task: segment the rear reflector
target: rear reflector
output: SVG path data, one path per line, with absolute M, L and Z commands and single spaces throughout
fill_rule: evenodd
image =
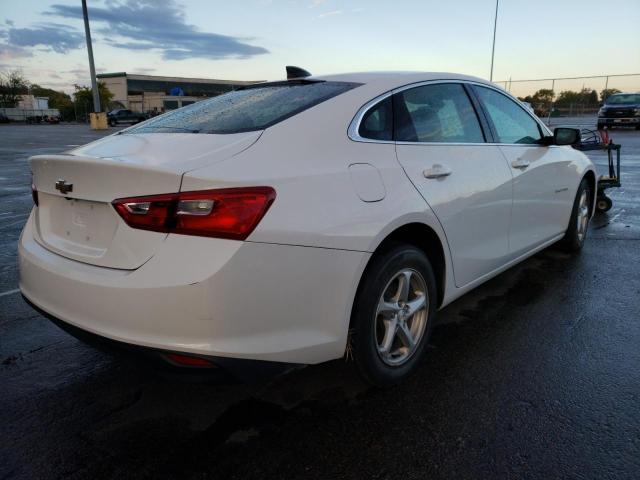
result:
M 171 362 L 178 365 L 182 366 L 203 367 L 215 367 L 215 364 L 208 360 L 203 358 L 171 353 L 170 354 L 166 354 L 166 358 Z
M 244 187 L 237 188 L 197 191 L 118 199 L 112 202 L 113 206 L 126 223 L 133 228 L 169 233 L 243 240 L 247 238 L 264 216 L 276 197 L 276 191 L 270 187 Z

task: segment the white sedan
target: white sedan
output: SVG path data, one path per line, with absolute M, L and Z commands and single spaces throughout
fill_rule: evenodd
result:
M 579 141 L 579 131 L 559 128 L 553 133 L 512 96 L 485 80 L 449 73 L 363 73 L 319 77 L 309 76 L 249 86 L 160 116 L 66 153 L 32 157 L 34 207 L 19 241 L 20 289 L 29 303 L 68 330 L 81 335 L 144 349 L 185 368 L 284 367 L 335 360 L 350 351 L 365 379 L 378 386 L 396 383 L 416 368 L 426 348 L 437 310 L 492 277 L 558 240 L 575 252 L 582 247 L 593 210 L 597 179 L 591 161 L 569 145 Z

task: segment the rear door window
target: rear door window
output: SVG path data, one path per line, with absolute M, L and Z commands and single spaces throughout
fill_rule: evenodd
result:
M 393 101 L 395 140 L 400 141 L 434 143 L 484 143 L 485 139 L 478 118 L 470 100 L 462 85 L 455 83 L 445 83 L 421 86 L 402 91 L 394 95 Z
M 297 81 L 276 82 L 267 84 L 257 84 L 202 101 L 167 114 L 130 129 L 125 133 L 166 132 L 185 132 L 227 134 L 259 130 L 267 128 L 305 110 L 358 86 L 356 83 L 305 80 Z

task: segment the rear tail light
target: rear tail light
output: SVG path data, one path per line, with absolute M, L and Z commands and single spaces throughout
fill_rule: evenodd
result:
M 243 240 L 247 238 L 264 216 L 276 197 L 275 189 L 269 187 L 243 187 L 235 188 L 188 192 L 118 199 L 112 202 L 113 206 L 126 223 L 133 228 L 169 233 Z

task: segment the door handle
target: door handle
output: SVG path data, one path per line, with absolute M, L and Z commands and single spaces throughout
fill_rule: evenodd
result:
M 519 158 L 511 162 L 511 166 L 514 168 L 523 170 L 530 166 L 530 161 L 522 158 Z
M 451 169 L 440 164 L 434 164 L 431 168 L 425 169 L 423 172 L 424 177 L 430 179 L 434 179 L 446 177 L 452 173 Z

